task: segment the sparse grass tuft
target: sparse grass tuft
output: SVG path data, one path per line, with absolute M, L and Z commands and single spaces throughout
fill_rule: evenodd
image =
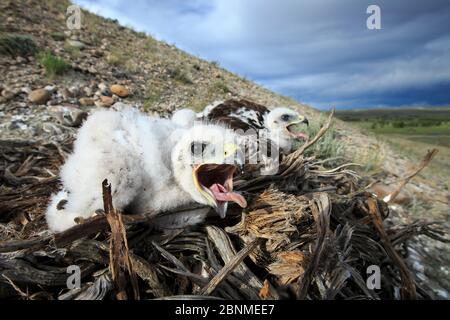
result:
M 81 57 L 81 52 L 80 48 L 73 46 L 71 46 L 67 44 L 65 44 L 64 47 L 64 51 L 66 51 L 71 57 L 76 59 L 77 58 Z
M 112 50 L 107 56 L 107 60 L 106 58 L 107 63 L 113 66 L 119 67 L 125 65 L 127 61 L 127 58 L 124 53 L 118 50 Z
M 55 32 L 51 33 L 51 38 L 56 41 L 64 41 L 66 37 L 64 33 L 60 32 Z
M 361 169 L 364 173 L 371 174 L 375 173 L 380 170 L 381 167 L 384 160 L 384 156 L 381 147 L 377 145 L 373 148 L 369 148 L 365 150 L 360 154 L 356 158 L 356 162 L 362 165 Z
M 187 73 L 182 70 L 181 68 L 177 67 L 173 68 L 169 68 L 168 71 L 169 76 L 175 80 L 183 84 L 187 84 L 188 85 L 193 84 L 193 82 L 190 78 Z
M 213 90 L 218 93 L 226 94 L 231 92 L 231 91 L 224 81 L 216 81 L 213 85 Z
M 188 103 L 189 107 L 189 108 L 196 112 L 201 112 L 210 102 L 210 100 L 203 98 L 196 98 L 198 99 L 194 99 Z
M 308 149 L 306 151 L 306 155 L 311 156 L 313 155 L 321 159 L 327 159 L 336 158 L 335 163 L 343 156 L 344 152 L 344 146 L 342 142 L 338 140 L 335 132 L 332 125 L 329 129 L 320 140 Z M 318 122 L 312 123 L 307 127 L 306 132 L 311 139 L 315 136 L 323 125 L 325 120 L 322 116 Z
M 162 90 L 159 89 L 155 87 L 152 88 L 154 89 L 148 91 L 144 100 L 143 107 L 143 111 L 147 112 L 151 111 L 161 99 L 162 94 Z
M 136 34 L 138 38 L 145 39 L 147 36 L 148 35 L 144 32 L 142 31 L 138 32 L 140 31 L 136 31 Z
M 28 36 L 20 35 L 9 35 L 0 37 L 0 55 L 19 56 L 27 56 L 34 55 L 38 52 L 38 48 L 36 44 L 32 38 Z
M 50 53 L 47 53 L 39 55 L 38 59 L 40 63 L 45 69 L 46 75 L 50 77 L 52 77 L 56 75 L 61 75 L 63 74 L 70 69 L 70 65 L 64 60 L 61 58 L 55 56 Z

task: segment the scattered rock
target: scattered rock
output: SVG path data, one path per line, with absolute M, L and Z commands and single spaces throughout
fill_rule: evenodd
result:
M 80 105 L 85 106 L 93 106 L 95 102 L 93 98 L 83 97 L 78 100 Z
M 122 70 L 114 69 L 112 71 L 112 76 L 118 79 L 128 79 L 129 77 L 128 73 Z
M 99 90 L 99 91 L 96 92 L 97 97 L 98 96 L 112 96 L 112 94 L 111 92 L 106 85 L 107 84 L 101 83 L 98 86 Z
M 96 106 L 109 108 L 110 106 L 114 104 L 114 101 L 112 97 L 105 96 L 101 96 L 100 99 L 100 101 L 96 101 L 95 104 Z
M 76 40 L 69 39 L 71 40 L 67 40 L 67 44 L 70 46 L 77 48 L 81 50 L 85 48 L 86 46 L 83 42 Z
M 93 91 L 91 87 L 84 87 L 83 90 L 84 94 L 88 97 L 91 97 L 93 95 Z
M 16 58 L 16 63 L 20 64 L 25 62 L 28 60 L 25 58 L 20 56 Z
M 31 91 L 32 91 L 30 87 L 26 86 L 24 88 L 23 86 L 20 90 L 21 93 L 24 93 L 28 95 Z
M 107 90 L 107 85 L 104 83 L 99 83 L 98 85 L 98 89 L 103 92 L 103 91 Z
M 1 96 L 6 99 L 4 100 L 6 101 L 10 100 L 15 97 L 17 93 L 13 91 L 8 89 L 4 89 L 3 91 L 2 89 Z
M 111 92 L 122 98 L 126 98 L 129 94 L 129 92 L 127 88 L 121 85 L 119 85 L 115 84 L 117 85 L 112 85 L 110 88 Z
M 44 88 L 44 89 L 50 93 L 54 93 L 56 90 L 56 86 L 52 85 L 49 85 Z
M 88 73 L 93 74 L 94 74 L 94 75 L 98 73 L 98 71 L 92 66 L 91 66 L 87 69 Z
M 30 92 L 30 93 L 28 96 L 28 100 L 33 103 L 38 104 L 44 104 L 50 99 L 51 95 L 47 90 L 43 89 L 38 89 Z
M 52 99 L 47 102 L 47 106 L 53 106 L 58 105 L 62 102 L 61 99 L 55 98 L 56 99 Z
M 63 125 L 71 127 L 79 127 L 82 123 L 88 116 L 87 112 L 84 111 L 76 107 L 72 106 L 51 106 L 49 109 L 50 114 L 60 123 Z
M 71 95 L 71 97 L 75 98 L 79 96 L 80 94 L 80 87 L 77 85 L 73 85 L 75 86 L 72 86 L 68 89 Z

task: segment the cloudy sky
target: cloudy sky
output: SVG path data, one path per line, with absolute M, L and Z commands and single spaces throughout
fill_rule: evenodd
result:
M 173 0 L 74 0 L 86 9 L 106 17 L 118 19 L 121 24 L 128 25 L 205 59 L 219 62 L 221 66 L 276 91 L 318 108 L 350 108 L 392 106 L 411 106 L 450 105 L 450 0 L 370 0 Z M 370 15 L 366 11 L 370 4 L 377 4 L 381 10 L 381 30 L 369 30 L 365 22 Z

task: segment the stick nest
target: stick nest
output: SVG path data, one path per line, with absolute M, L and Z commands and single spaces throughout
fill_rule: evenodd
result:
M 0 298 L 45 299 L 214 299 L 218 298 L 235 299 L 396 299 L 435 298 L 432 290 L 421 285 L 405 262 L 409 239 L 422 234 L 440 241 L 448 242 L 448 232 L 435 222 L 417 221 L 408 225 L 393 225 L 388 228 L 385 220 L 390 214 L 388 205 L 365 190 L 361 180 L 348 163 L 332 169 L 326 166 L 326 161 L 304 156 L 304 151 L 319 140 L 329 127 L 331 117 L 315 138 L 282 160 L 280 171 L 274 176 L 255 176 L 248 174 L 237 177 L 235 187 L 246 195 L 249 205 L 243 212 L 233 206 L 226 219 L 208 218 L 204 224 L 168 230 L 155 227 L 154 221 L 139 215 L 125 215 L 112 208 L 110 187 L 105 180 L 103 186 L 104 212 L 60 234 L 51 234 L 46 229 L 44 214 L 50 195 L 59 188 L 57 171 L 71 150 L 72 138 L 43 142 L 1 141 L 0 168 Z M 381 289 L 371 289 L 367 284 L 368 268 L 375 265 L 381 269 Z M 81 288 L 69 288 L 67 267 L 76 265 L 81 270 Z M 184 212 L 165 213 L 164 217 Z

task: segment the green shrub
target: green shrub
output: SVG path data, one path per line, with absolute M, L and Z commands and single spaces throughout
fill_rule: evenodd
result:
M 393 127 L 396 128 L 403 128 L 405 127 L 405 123 L 402 121 L 394 121 L 392 124 Z
M 50 53 L 44 53 L 46 54 L 42 54 L 39 56 L 39 60 L 40 64 L 45 68 L 46 75 L 51 77 L 56 75 L 60 75 L 65 73 L 66 71 L 70 69 L 70 65 L 64 60 L 61 58 L 55 56 Z
M 15 56 L 28 56 L 37 54 L 38 49 L 37 45 L 31 37 L 22 35 L 8 35 L 0 37 L 0 54 L 4 55 Z

